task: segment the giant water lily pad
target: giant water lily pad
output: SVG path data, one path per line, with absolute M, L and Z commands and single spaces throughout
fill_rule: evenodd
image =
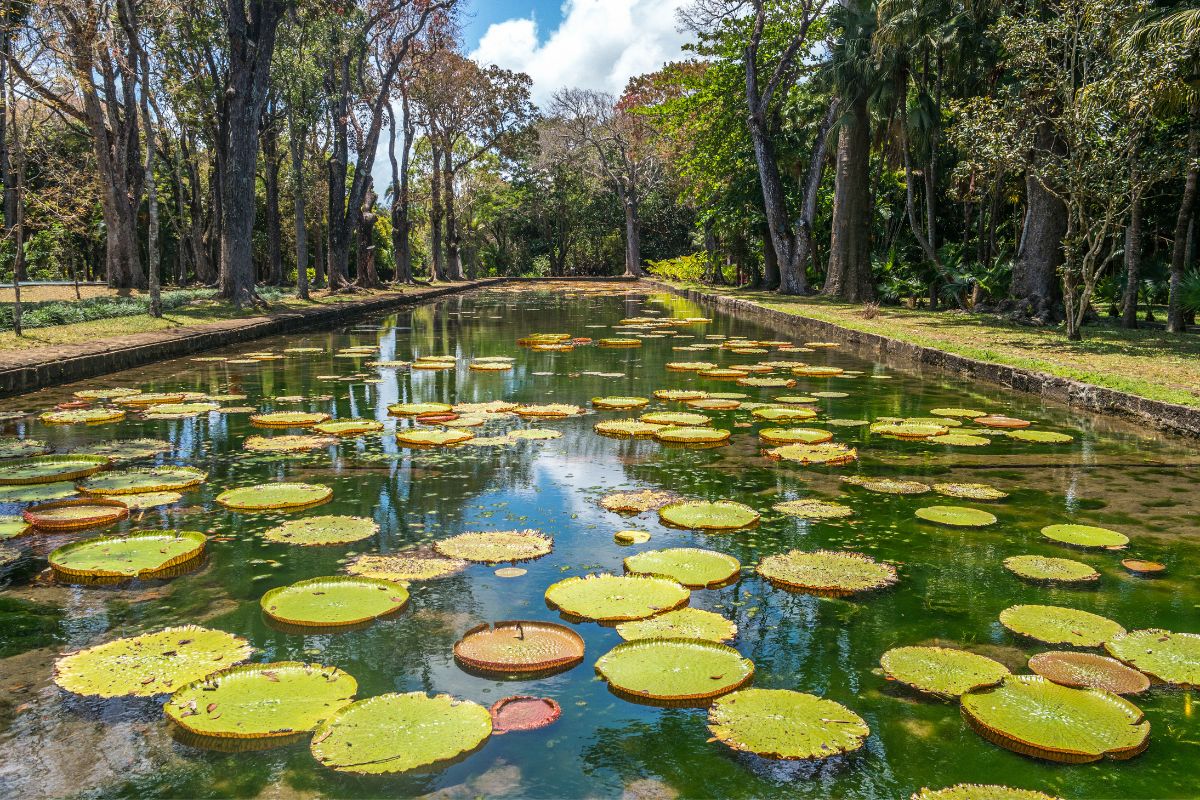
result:
M 985 427 L 1009 430 L 1029 427 L 1032 423 L 1030 421 L 1001 415 L 987 415 L 974 419 L 974 422 Z
M 335 771 L 358 774 L 386 774 L 406 772 L 453 760 L 480 747 L 492 734 L 492 718 L 489 710 L 471 701 L 460 700 L 444 694 L 429 696 L 421 692 L 385 694 L 359 701 L 342 708 L 315 731 L 311 745 L 311 752 L 318 762 Z
M 138 511 L 172 505 L 182 500 L 182 493 L 169 492 L 153 492 L 122 496 L 121 501 L 132 511 Z
M 401 582 L 432 580 L 456 574 L 468 567 L 468 562 L 464 561 L 411 553 L 399 553 L 387 555 L 379 555 L 371 554 L 359 556 L 345 568 L 350 574 Z
M 999 684 L 1010 672 L 1008 668 L 992 659 L 962 650 L 930 646 L 910 646 L 890 649 L 882 655 L 880 663 L 888 677 L 923 692 L 945 698 L 957 697 L 970 690 Z
M 770 406 L 763 408 L 754 408 L 750 413 L 757 419 L 772 422 L 793 422 L 813 419 L 818 415 L 815 410 L 802 406 L 789 406 L 781 407 Z
M 807 465 L 822 465 L 831 466 L 840 465 L 852 462 L 857 459 L 857 449 L 842 444 L 832 443 L 822 444 L 790 444 L 768 450 L 765 454 L 771 459 Z
M 25 520 L 37 528 L 45 530 L 75 530 L 108 525 L 126 518 L 129 513 L 128 506 L 116 500 L 93 498 L 94 499 L 56 501 L 27 507 L 22 513 Z
M 559 418 L 573 416 L 585 413 L 581 407 L 568 404 L 535 404 L 519 406 L 514 413 L 522 417 L 543 418 Z
M 1139 694 L 1150 687 L 1150 678 L 1115 659 L 1086 652 L 1052 651 L 1037 654 L 1030 659 L 1028 664 L 1031 671 L 1061 685 L 1077 688 L 1089 688 L 1102 689 L 1117 694 Z
M 21 458 L 46 454 L 51 448 L 47 443 L 41 440 L 10 437 L 2 437 L 0 441 L 0 459 Z
M 85 389 L 76 391 L 72 394 L 77 398 L 85 400 L 110 400 L 118 398 L 134 396 L 141 394 L 140 390 L 132 388 L 99 388 L 95 389 Z
M 214 402 L 193 402 L 191 403 L 173 403 L 159 404 L 148 407 L 144 413 L 144 419 L 151 420 L 162 420 L 183 419 L 195 417 L 219 410 L 219 404 Z
M 290 520 L 277 527 L 270 529 L 263 534 L 264 540 L 307 546 L 317 546 L 342 544 L 360 541 L 375 535 L 379 530 L 379 526 L 372 519 L 361 517 L 327 515 Z
M 639 421 L 650 424 L 677 427 L 701 427 L 711 425 L 712 421 L 707 415 L 689 412 L 653 412 L 641 415 Z
M 886 478 L 875 478 L 855 475 L 842 477 L 842 482 L 878 493 L 904 495 L 914 495 L 929 492 L 931 487 L 926 484 L 916 481 Z
M 636 699 L 675 703 L 684 703 L 707 700 L 733 691 L 751 681 L 755 665 L 733 648 L 720 643 L 699 639 L 639 639 L 618 645 L 596 661 L 595 669 L 618 694 Z
M 1121 548 L 1128 544 L 1129 540 L 1124 534 L 1100 527 L 1077 524 L 1056 524 L 1041 528 L 1042 535 L 1054 541 L 1078 547 L 1088 547 Z
M 776 586 L 786 589 L 834 597 L 881 589 L 893 585 L 897 580 L 897 573 L 892 565 L 877 561 L 861 553 L 823 550 L 809 551 L 793 550 L 765 557 L 756 568 L 757 573 Z
M 327 421 L 331 418 L 329 414 L 321 412 L 295 412 L 282 411 L 250 415 L 250 423 L 259 427 L 281 428 L 304 427 L 310 427 Z
M 178 689 L 164 705 L 164 712 L 170 721 L 196 736 L 223 739 L 262 739 L 285 738 L 310 731 L 337 711 L 351 702 L 357 690 L 357 683 L 353 677 L 334 667 L 296 662 L 280 662 L 234 667 L 215 672 Z
M 660 442 L 680 444 L 699 445 L 712 445 L 724 443 L 730 438 L 731 434 L 729 430 L 705 427 L 665 426 L 654 432 L 653 437 Z
M 617 633 L 627 641 L 646 639 L 700 639 L 718 642 L 725 642 L 731 640 L 736 636 L 738 628 L 734 622 L 716 613 L 699 609 L 685 607 L 646 619 L 624 622 L 617 626 Z
M 683 402 L 702 399 L 709 396 L 708 392 L 701 390 L 673 389 L 662 389 L 653 391 L 653 395 L 656 399 Z M 674 423 L 664 423 L 667 424 L 676 424 Z
M 658 513 L 662 522 L 673 527 L 696 530 L 714 530 L 719 531 L 744 529 L 758 523 L 760 514 L 752 508 L 743 504 L 726 500 L 717 501 L 686 501 L 668 504 L 659 508 Z
M 330 487 L 318 484 L 292 483 L 273 483 L 227 490 L 216 497 L 216 502 L 228 508 L 236 510 L 259 511 L 307 507 L 328 501 L 333 496 L 333 491 Z
M 1072 441 L 1074 437 L 1070 435 L 1057 432 L 1036 430 L 1018 429 L 1005 432 L 1007 437 L 1019 441 L 1035 443 L 1066 443 Z
M 1096 570 L 1087 564 L 1069 559 L 1031 555 L 1018 555 L 1004 559 L 1005 568 L 1017 575 L 1030 581 L 1087 582 L 1098 580 L 1100 576 Z
M 656 490 L 642 490 L 629 492 L 619 492 L 606 495 L 600 499 L 599 503 L 605 510 L 626 514 L 633 514 L 656 510 L 679 500 L 679 496 L 675 493 Z
M 1013 675 L 998 686 L 965 694 L 962 698 L 962 713 L 974 729 L 989 741 L 1024 755 L 1065 763 L 1084 763 L 1097 761 L 1106 756 L 1116 759 L 1130 758 L 1144 750 L 1148 743 L 1150 726 L 1138 708 L 1125 699 L 1106 691 L 1064 687 L 1039 676 Z
M 136 438 L 134 439 L 120 439 L 103 442 L 95 442 L 72 448 L 71 453 L 76 454 L 106 457 L 116 462 L 137 460 L 169 452 L 173 449 L 173 445 L 168 441 L 150 438 Z
M 49 562 L 55 573 L 68 578 L 131 578 L 149 575 L 198 558 L 205 549 L 207 538 L 204 534 L 193 531 L 141 531 L 114 537 L 103 537 L 70 543 L 56 549 L 49 556 Z
M 109 459 L 101 456 L 69 455 L 49 455 L 32 457 L 0 464 L 0 486 L 13 486 L 50 483 L 61 481 L 76 480 L 93 474 L 105 468 L 109 463 Z
M 914 512 L 917 517 L 921 519 L 943 525 L 958 527 L 981 527 L 993 524 L 997 521 L 997 517 L 989 512 L 968 507 L 958 506 L 933 506 L 918 509 Z
M 325 422 L 313 426 L 313 430 L 319 433 L 336 436 L 354 436 L 383 430 L 384 424 L 375 420 L 367 419 L 344 419 Z
M 593 426 L 593 430 L 600 435 L 622 438 L 650 438 L 658 431 L 667 426 L 643 422 L 639 420 L 625 419 L 621 420 L 612 420 L 599 422 Z
M 139 394 L 123 396 L 114 400 L 117 405 L 139 409 L 161 404 L 170 404 L 183 402 L 189 398 L 188 392 L 143 392 Z
M 568 627 L 553 622 L 527 621 L 501 621 L 493 625 L 483 624 L 468 630 L 454 647 L 454 657 L 468 668 L 489 673 L 547 673 L 569 669 L 582 661 L 584 654 L 584 643 L 582 638 Z
M 932 485 L 933 491 L 946 496 L 958 498 L 984 501 L 999 500 L 1006 498 L 1008 494 L 986 484 L 978 483 L 940 483 Z
M 223 631 L 191 625 L 186 625 L 115 640 L 60 657 L 54 665 L 54 681 L 60 687 L 75 694 L 104 697 L 131 696 L 151 696 L 172 691 L 183 685 L 248 658 L 254 650 L 244 638 Z
M 33 485 L 6 487 L 0 488 L 0 504 L 21 504 L 60 500 L 75 496 L 79 493 L 72 481 Z
M 418 403 L 400 403 L 387 406 L 389 413 L 396 416 L 417 416 L 447 413 L 453 411 L 453 406 L 448 404 L 431 402 Z
M 937 790 L 924 788 L 912 795 L 911 800 L 1059 800 L 1053 796 L 1038 791 L 1015 788 L 999 785 L 973 784 L 963 783 Z
M 686 605 L 691 591 L 671 579 L 653 576 L 620 576 L 603 574 L 568 578 L 553 584 L 546 590 L 545 597 L 548 604 L 570 616 L 594 621 L 617 622 L 645 618 Z
M 930 437 L 924 440 L 930 443 L 951 446 L 980 447 L 990 444 L 991 440 L 986 437 L 963 433 L 952 432 L 946 434 Z
M 591 400 L 593 407 L 598 409 L 611 410 L 624 410 L 640 408 L 646 405 L 650 402 L 648 398 L 640 397 L 596 397 Z
M 709 711 L 708 726 L 714 737 L 735 750 L 753 753 L 766 758 L 795 760 L 825 758 L 854 751 L 861 747 L 870 733 L 869 727 L 857 714 L 836 702 L 805 693 L 788 690 L 748 688 L 730 694 L 716 700 Z
M 1105 643 L 1105 648 L 1113 656 L 1164 683 L 1189 687 L 1200 687 L 1200 634 L 1188 633 L 1178 633 L 1160 629 L 1143 629 L 1116 636 Z
M 428 448 L 455 445 L 465 442 L 473 438 L 473 433 L 463 430 L 435 429 L 407 429 L 396 432 L 396 440 L 403 445 L 415 448 Z
M 948 434 L 949 430 L 947 426 L 933 423 L 910 422 L 901 420 L 897 422 L 887 421 L 876 422 L 870 426 L 870 432 L 902 439 L 927 439 Z
M 803 519 L 813 520 L 842 518 L 852 516 L 854 512 L 852 508 L 841 504 L 812 499 L 799 499 L 778 503 L 772 507 L 775 511 Z
M 697 548 L 672 548 L 655 551 L 645 551 L 626 558 L 623 563 L 626 572 L 632 574 L 657 575 L 669 578 L 689 588 L 705 588 L 725 584 L 738 574 L 741 563 L 734 557 L 714 551 Z
M 90 409 L 63 410 L 46 412 L 39 415 L 39 420 L 45 424 L 54 425 L 64 425 L 75 424 L 96 425 L 121 421 L 126 418 L 126 411 L 119 409 L 98 408 Z
M 407 589 L 396 583 L 365 577 L 330 576 L 304 580 L 266 592 L 259 601 L 263 611 L 271 619 L 285 624 L 306 627 L 335 627 L 356 625 L 398 612 L 407 605 L 409 598 Z
M 167 491 L 177 491 L 197 486 L 207 479 L 207 473 L 196 468 L 183 466 L 164 466 L 144 469 L 130 469 L 108 472 L 88 478 L 77 486 L 83 493 L 101 495 L 119 495 Z
M 448 558 L 481 563 L 513 562 L 537 559 L 550 553 L 553 547 L 552 539 L 533 529 L 519 530 L 475 532 L 465 533 L 435 542 L 433 546 L 438 553 Z
M 929 410 L 930 414 L 937 417 L 957 417 L 966 418 L 974 420 L 987 415 L 986 412 L 972 409 L 953 407 L 940 407 Z
M 833 436 L 831 432 L 819 429 L 807 428 L 764 428 L 759 431 L 759 437 L 768 444 L 777 445 L 799 444 L 810 445 L 823 444 L 832 440 Z
M 1049 644 L 1066 644 L 1078 647 L 1098 647 L 1118 636 L 1125 633 L 1125 629 L 1117 623 L 1105 617 L 1081 610 L 1066 607 L 1030 604 L 1012 606 L 1002 611 L 999 617 L 1001 623 L 1011 631 Z
M 300 452 L 324 448 L 338 444 L 338 439 L 330 435 L 278 435 L 274 436 L 249 436 L 243 443 L 244 449 L 255 452 Z
M 31 530 L 30 524 L 22 517 L 18 515 L 0 515 L 0 540 L 10 539 L 23 535 Z

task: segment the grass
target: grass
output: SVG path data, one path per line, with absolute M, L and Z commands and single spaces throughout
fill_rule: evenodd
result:
M 1084 328 L 1084 342 L 1069 342 L 1060 329 L 1019 325 L 990 315 L 975 315 L 954 311 L 931 312 L 881 306 L 876 317 L 865 319 L 862 306 L 813 297 L 795 297 L 684 283 L 674 285 L 746 299 L 764 307 L 831 323 L 853 330 L 881 335 L 978 360 L 1039 371 L 1151 399 L 1200 408 L 1200 335 L 1169 335 L 1160 330 L 1125 330 L 1106 322 Z

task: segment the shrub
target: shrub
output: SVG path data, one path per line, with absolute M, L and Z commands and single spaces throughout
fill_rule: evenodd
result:
M 692 282 L 701 282 L 708 268 L 708 261 L 705 253 L 692 253 L 674 258 L 648 262 L 647 271 L 651 274 L 669 281 Z

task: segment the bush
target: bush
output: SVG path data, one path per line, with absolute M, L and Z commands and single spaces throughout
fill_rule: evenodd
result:
M 651 274 L 669 281 L 690 282 L 698 282 L 702 281 L 708 268 L 708 261 L 705 253 L 694 253 L 674 258 L 648 262 L 647 271 Z

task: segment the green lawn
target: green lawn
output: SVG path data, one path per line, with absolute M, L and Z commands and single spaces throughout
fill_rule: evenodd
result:
M 676 285 L 750 300 L 762 306 L 840 325 L 845 328 L 891 337 L 970 358 L 1045 372 L 1059 377 L 1070 378 L 1152 399 L 1200 408 L 1200 335 L 1169 335 L 1160 330 L 1124 330 L 1107 322 L 1084 329 L 1084 342 L 1068 342 L 1060 329 L 1024 326 L 986 315 L 973 315 L 955 311 L 934 312 L 881 306 L 876 317 L 865 319 L 862 306 L 829 301 L 823 298 L 786 296 L 765 292 L 750 292 L 691 284 Z

